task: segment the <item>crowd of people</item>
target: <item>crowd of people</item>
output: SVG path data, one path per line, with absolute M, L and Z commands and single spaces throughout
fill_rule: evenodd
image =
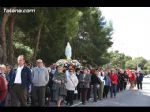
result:
M 130 83 L 130 89 L 132 89 L 137 85 L 137 89 L 142 89 L 143 74 L 139 70 L 139 72 L 129 70 L 125 70 L 117 68 L 108 69 L 100 67 L 96 68 L 87 68 L 89 67 L 78 68 L 71 64 L 66 66 L 53 64 L 48 67 L 45 66 L 42 59 L 36 60 L 36 66 L 34 67 L 30 64 L 26 64 L 24 56 L 20 55 L 17 59 L 17 68 L 13 68 L 12 66 L 8 65 L 0 65 L 0 106 L 28 106 L 29 99 L 31 102 L 31 106 L 45 106 L 51 102 L 55 102 L 58 108 L 63 104 L 61 103 L 66 103 L 66 105 L 72 106 L 75 100 L 81 100 L 84 106 L 90 98 L 93 98 L 93 102 L 98 102 L 96 101 L 105 99 L 109 97 L 116 98 L 118 92 L 125 90 L 128 83 Z

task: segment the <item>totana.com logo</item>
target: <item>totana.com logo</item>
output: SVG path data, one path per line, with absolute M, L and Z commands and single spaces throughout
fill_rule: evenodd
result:
M 11 8 L 7 9 L 9 8 L 5 8 L 3 9 L 4 13 L 35 13 L 35 9 L 20 9 L 22 8 L 19 9 L 15 8 Z

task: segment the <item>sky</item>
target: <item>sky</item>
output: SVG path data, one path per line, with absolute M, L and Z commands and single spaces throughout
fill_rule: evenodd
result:
M 123 53 L 126 55 L 128 55 L 134 58 L 136 57 L 140 57 L 141 56 L 148 60 L 150 60 L 150 7 L 100 7 L 101 12 L 102 10 L 102 15 L 106 17 L 104 18 L 108 21 L 111 20 L 113 24 L 114 34 L 113 32 L 112 38 L 113 38 L 112 40 L 114 43 L 110 49 L 108 50 L 117 50 L 121 53 Z

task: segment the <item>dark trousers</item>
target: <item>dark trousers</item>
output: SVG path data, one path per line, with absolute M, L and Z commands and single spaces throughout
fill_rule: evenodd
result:
M 114 97 L 116 97 L 117 87 L 117 85 L 113 85 L 115 84 L 111 85 L 110 92 L 112 98 L 113 96 L 114 94 Z
M 127 83 L 127 82 L 124 82 L 123 88 L 125 91 Z
M 68 90 L 67 91 L 67 96 L 66 98 L 67 102 L 67 106 L 68 104 L 73 105 L 74 93 L 74 91 Z
M 51 92 L 50 96 L 52 103 L 54 100 L 53 95 L 53 91 L 51 86 L 50 88 L 50 92 Z
M 5 106 L 11 106 L 11 96 L 10 91 L 8 91 L 5 101 Z
M 35 106 L 45 106 L 45 93 L 46 87 L 44 86 L 36 87 L 38 86 L 33 86 L 32 89 L 32 105 Z
M 137 82 L 137 87 L 138 89 L 142 89 L 142 82 L 140 81 L 141 82 Z
M 77 87 L 78 95 L 78 100 L 80 100 L 81 92 L 81 87 L 80 89 L 78 85 Z
M 105 85 L 104 87 L 103 98 L 107 98 L 110 87 L 111 86 Z
M 5 100 L 1 101 L 0 102 L 0 107 L 5 107 Z
M 87 98 L 87 94 L 88 88 L 81 88 L 81 96 L 82 102 L 84 105 Z
M 87 102 L 90 98 L 91 92 L 91 88 L 88 88 L 87 91 Z
M 119 86 L 121 92 L 123 90 L 124 84 L 122 81 Z
M 120 90 L 120 83 L 118 83 L 118 85 L 116 87 L 116 92 L 119 92 Z
M 94 101 L 97 101 L 97 99 L 98 93 L 97 95 L 98 91 L 97 84 L 94 84 L 93 87 Z
M 18 106 L 19 101 L 20 102 L 20 106 L 27 106 L 27 89 L 25 88 L 20 84 L 14 84 L 12 88 L 10 89 L 12 89 L 11 94 L 11 105 L 14 106 Z

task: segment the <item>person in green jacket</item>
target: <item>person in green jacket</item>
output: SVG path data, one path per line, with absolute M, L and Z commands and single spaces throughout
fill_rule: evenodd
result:
M 52 88 L 54 97 L 54 101 L 56 101 L 58 107 L 62 106 L 61 105 L 61 103 L 64 99 L 67 93 L 65 85 L 66 81 L 66 77 L 63 71 L 65 69 L 61 66 L 58 66 L 57 69 L 57 71 L 52 80 L 53 80 L 53 84 Z

